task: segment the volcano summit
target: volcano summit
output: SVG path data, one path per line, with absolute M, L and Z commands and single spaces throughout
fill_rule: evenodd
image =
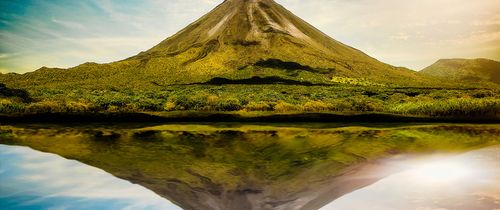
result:
M 27 84 L 34 81 L 37 85 L 69 85 L 92 86 L 97 83 L 120 87 L 128 86 L 194 84 L 209 82 L 215 78 L 230 81 L 234 84 L 241 80 L 253 78 L 257 84 L 262 78 L 267 84 L 275 82 L 282 84 L 291 81 L 296 81 L 292 84 L 329 84 L 334 76 L 361 78 L 383 83 L 404 83 L 419 77 L 415 72 L 402 68 L 397 68 L 381 62 L 358 50 L 334 40 L 272 0 L 226 0 L 210 12 L 171 37 L 163 41 L 149 50 L 127 59 L 107 64 L 88 63 L 69 69 L 53 69 L 43 68 L 33 73 L 28 73 L 16 79 Z

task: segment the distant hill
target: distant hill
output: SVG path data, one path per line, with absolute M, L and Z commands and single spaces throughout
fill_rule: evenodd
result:
M 492 82 L 500 85 L 500 62 L 492 60 L 484 59 L 442 59 L 421 71 L 422 74 L 432 76 L 459 81 L 472 82 Z
M 334 40 L 272 0 L 226 0 L 212 11 L 169 38 L 150 49 L 128 59 L 106 64 L 86 63 L 70 69 L 57 69 L 43 68 L 37 71 L 21 75 L 0 75 L 0 82 L 16 86 L 73 87 L 77 86 L 81 87 L 85 86 L 93 88 L 102 86 L 123 87 L 162 86 L 176 84 L 189 84 L 209 82 L 214 79 L 222 82 L 221 78 L 236 83 L 250 79 L 262 79 L 268 82 L 270 78 L 279 78 L 276 82 L 295 81 L 293 84 L 303 83 L 308 84 L 325 84 L 331 82 L 334 76 L 353 78 L 363 78 L 378 83 L 412 84 L 421 80 L 422 76 L 411 70 L 392 66 L 381 62 L 356 49 Z

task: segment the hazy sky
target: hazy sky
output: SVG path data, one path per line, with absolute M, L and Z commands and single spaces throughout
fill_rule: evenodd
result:
M 209 11 L 224 0 L 81 0 L 77 1 L 61 0 L 0 0 L 0 72 L 25 72 L 35 70 L 43 66 L 54 67 L 70 67 L 89 61 L 102 63 L 114 61 L 126 58 L 148 49 L 176 32 Z M 404 66 L 418 70 L 431 64 L 439 58 L 473 58 L 480 57 L 500 60 L 500 0 L 307 0 L 275 0 L 297 15 L 339 41 L 357 48 L 378 59 L 393 65 Z

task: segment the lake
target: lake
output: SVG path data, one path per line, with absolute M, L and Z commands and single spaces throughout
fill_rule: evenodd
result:
M 414 124 L 231 124 L 185 124 L 151 125 L 122 124 L 118 125 L 0 125 L 0 204 L 3 209 L 261 209 L 382 209 L 500 209 L 499 166 L 500 125 Z

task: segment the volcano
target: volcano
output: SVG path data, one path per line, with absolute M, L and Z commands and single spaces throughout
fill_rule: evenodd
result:
M 203 84 L 216 79 L 236 83 L 249 80 L 259 82 L 254 78 L 273 78 L 265 80 L 267 83 L 295 81 L 291 84 L 327 84 L 335 77 L 362 78 L 384 83 L 405 83 L 416 80 L 420 76 L 408 69 L 395 67 L 381 62 L 356 49 L 335 40 L 293 14 L 273 0 L 226 0 L 210 12 L 171 37 L 163 41 L 149 50 L 124 60 L 106 64 L 87 63 L 70 69 L 55 69 L 43 68 L 35 72 L 22 75 L 30 84 L 45 85 L 68 85 L 93 86 L 97 83 L 120 87 L 127 86 L 193 84 Z

